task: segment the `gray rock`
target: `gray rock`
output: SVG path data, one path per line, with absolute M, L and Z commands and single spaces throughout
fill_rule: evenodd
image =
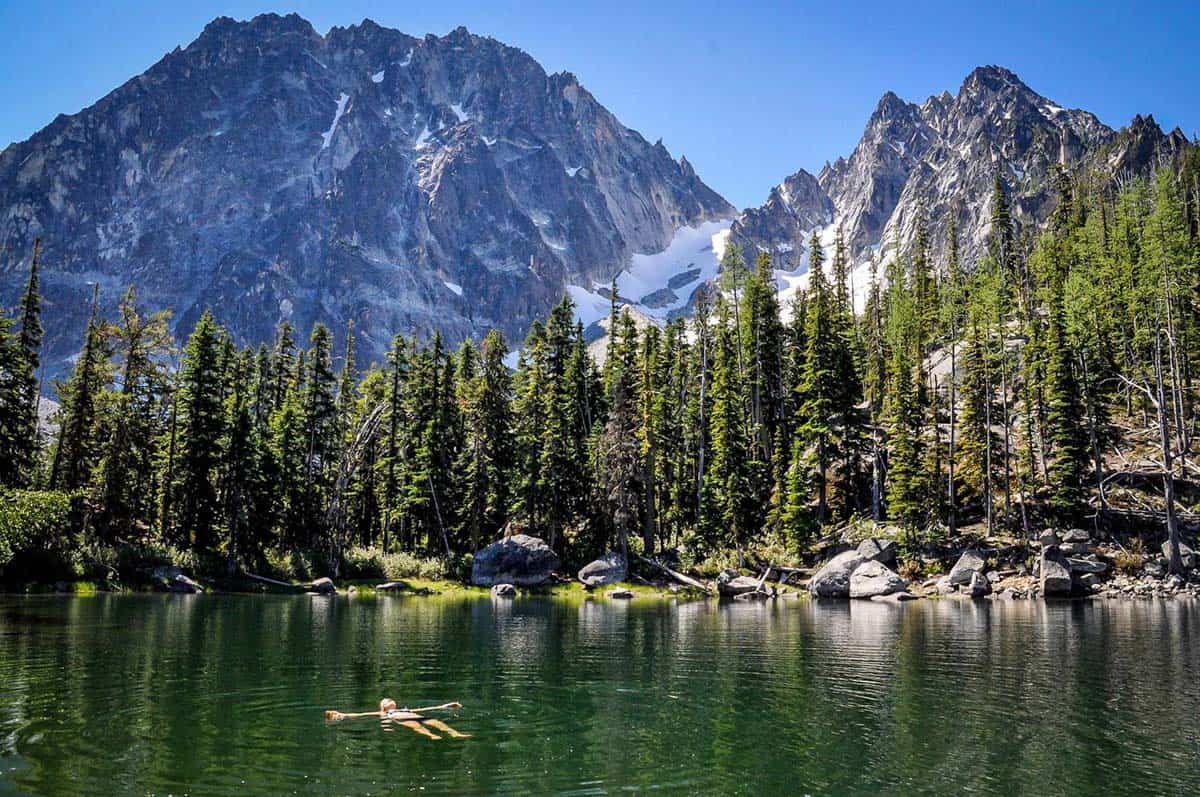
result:
M 767 600 L 769 596 L 765 591 L 752 591 L 740 593 L 734 596 L 734 600 L 745 602 L 754 602 Z
M 850 580 L 852 574 L 865 560 L 857 550 L 843 552 L 834 557 L 818 570 L 809 582 L 809 590 L 812 595 L 818 597 L 825 597 L 848 598 L 850 594 Z
M 506 583 L 500 583 L 492 586 L 490 590 L 492 597 L 503 598 L 511 598 L 517 596 L 517 590 L 512 584 Z
M 895 540 L 883 538 L 870 538 L 859 544 L 856 552 L 865 559 L 879 562 L 890 568 L 895 566 L 897 555 L 897 548 Z
M 999 571 L 989 571 L 986 575 L 987 580 L 990 584 L 994 584 L 999 582 L 1003 577 Z
M 1091 535 L 1085 530 L 1076 528 L 1069 530 L 1062 535 L 1062 541 L 1066 543 L 1091 543 Z
M 627 589 L 616 589 L 608 592 L 607 595 L 610 599 L 627 600 L 634 598 L 634 593 Z
M 1089 589 L 1099 587 L 1102 582 L 1100 575 L 1090 572 L 1083 572 L 1077 576 L 1078 583 L 1083 587 Z
M 551 580 L 553 572 L 559 568 L 560 562 L 558 557 L 542 539 L 523 534 L 517 534 L 492 543 L 474 554 L 471 581 L 475 586 L 491 586 L 497 584 L 510 584 L 523 587 L 533 587 L 545 584 Z
M 1041 555 L 1039 563 L 1041 592 L 1046 596 L 1063 595 L 1071 594 L 1072 589 L 1072 581 L 1069 567 L 1065 559 L 1056 553 L 1044 550 Z
M 907 590 L 907 582 L 900 576 L 878 561 L 870 560 L 859 565 L 850 575 L 849 597 L 854 598 L 868 599 L 877 596 L 901 592 Z
M 1193 569 L 1196 565 L 1196 553 L 1191 547 L 1181 541 L 1179 546 L 1182 563 L 1185 569 Z M 1170 548 L 1169 541 L 1164 541 L 1161 548 L 1163 558 L 1168 562 L 1170 561 Z
M 381 592 L 389 592 L 404 591 L 409 589 L 409 585 L 405 582 L 401 581 L 389 581 L 375 586 L 375 590 Z
M 987 578 L 977 571 L 971 574 L 971 579 L 965 590 L 966 593 L 972 597 L 983 597 L 991 592 L 991 586 Z
M 1073 573 L 1079 573 L 1102 574 L 1108 571 L 1108 565 L 1103 561 L 1093 558 L 1069 557 L 1066 561 L 1068 566 Z
M 1076 556 L 1091 553 L 1092 547 L 1090 543 L 1069 542 L 1064 542 L 1058 547 L 1061 552 L 1070 556 Z
M 1143 566 L 1143 571 L 1146 575 L 1157 578 L 1160 578 L 1166 574 L 1166 562 L 1161 559 L 1147 559 Z
M 606 586 L 624 581 L 627 574 L 627 562 L 618 552 L 610 552 L 591 562 L 578 571 L 578 578 L 581 582 L 590 587 Z
M 1024 592 L 1013 587 L 1007 587 L 999 592 L 996 597 L 1006 600 L 1018 600 L 1023 599 L 1026 597 Z
M 738 575 L 734 570 L 725 570 L 718 575 L 716 582 L 719 595 L 723 597 L 734 597 L 758 590 L 759 583 L 758 579 L 748 576 Z
M 948 575 L 950 582 L 955 585 L 966 585 L 970 583 L 973 575 L 977 573 L 982 574 L 986 567 L 986 559 L 984 553 L 976 549 L 970 549 L 963 552 Z
M 936 590 L 941 595 L 949 595 L 955 593 L 957 590 L 957 586 L 951 582 L 948 575 L 940 578 L 936 584 Z
M 1039 535 L 1039 544 L 1043 547 L 1051 547 L 1059 545 L 1061 541 L 1056 531 L 1052 529 L 1045 529 Z

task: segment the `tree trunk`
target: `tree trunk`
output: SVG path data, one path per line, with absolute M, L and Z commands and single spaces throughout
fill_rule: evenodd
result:
M 1154 357 L 1156 399 L 1162 458 L 1164 493 L 1168 539 L 1168 571 L 1173 574 L 1183 574 L 1183 568 L 1180 550 L 1180 533 L 1175 508 L 1175 479 L 1173 471 L 1173 457 L 1166 403 L 1161 345 L 1161 335 L 1156 335 Z

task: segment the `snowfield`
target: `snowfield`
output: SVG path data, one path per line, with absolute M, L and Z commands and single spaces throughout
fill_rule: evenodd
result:
M 350 96 L 342 91 L 339 96 L 335 113 L 331 124 L 327 131 L 322 134 L 323 142 L 321 148 L 323 150 L 329 147 L 333 136 L 339 122 L 345 111 Z
M 719 220 L 679 229 L 666 249 L 657 254 L 633 254 L 629 267 L 621 272 L 616 279 L 619 297 L 639 311 L 662 324 L 687 306 L 694 290 L 702 283 L 716 278 L 732 220 Z M 576 305 L 576 316 L 585 328 L 607 316 L 610 309 L 610 301 L 598 291 L 609 286 L 594 285 L 590 287 L 568 286 L 567 291 Z M 671 279 L 687 275 L 687 281 L 670 288 Z

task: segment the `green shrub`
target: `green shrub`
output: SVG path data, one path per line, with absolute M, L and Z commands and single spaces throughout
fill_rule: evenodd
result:
M 426 580 L 444 580 L 461 576 L 463 571 L 463 561 L 467 557 L 456 557 L 452 560 L 442 557 L 422 557 L 406 552 L 385 553 L 379 548 L 359 548 L 351 548 L 344 556 L 342 573 L 346 579 L 353 580 L 382 579 L 387 580 L 399 580 L 407 578 L 418 578 Z M 466 567 L 468 574 L 470 565 L 468 558 Z
M 281 580 L 310 581 L 317 577 L 314 573 L 318 570 L 311 556 L 301 551 L 272 548 L 264 551 L 264 564 L 267 571 L 266 575 Z
M 79 498 L 73 494 L 47 491 L 14 490 L 0 493 L 0 568 L 4 568 L 16 555 L 27 552 L 34 552 L 58 555 L 75 549 L 79 525 Z

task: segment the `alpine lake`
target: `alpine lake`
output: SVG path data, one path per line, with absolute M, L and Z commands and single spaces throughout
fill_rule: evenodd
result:
M 0 595 L 0 794 L 64 795 L 421 794 L 429 795 L 802 794 L 1072 795 L 1200 793 L 1200 603 L 1187 600 L 998 601 L 924 600 L 903 605 L 799 599 L 751 603 L 640 598 L 626 602 L 578 597 L 182 596 L 132 594 L 83 597 Z M 471 738 L 435 740 L 376 717 L 327 722 L 324 710 L 368 711 L 387 695 L 405 707 L 461 701 L 459 709 L 429 714 Z

